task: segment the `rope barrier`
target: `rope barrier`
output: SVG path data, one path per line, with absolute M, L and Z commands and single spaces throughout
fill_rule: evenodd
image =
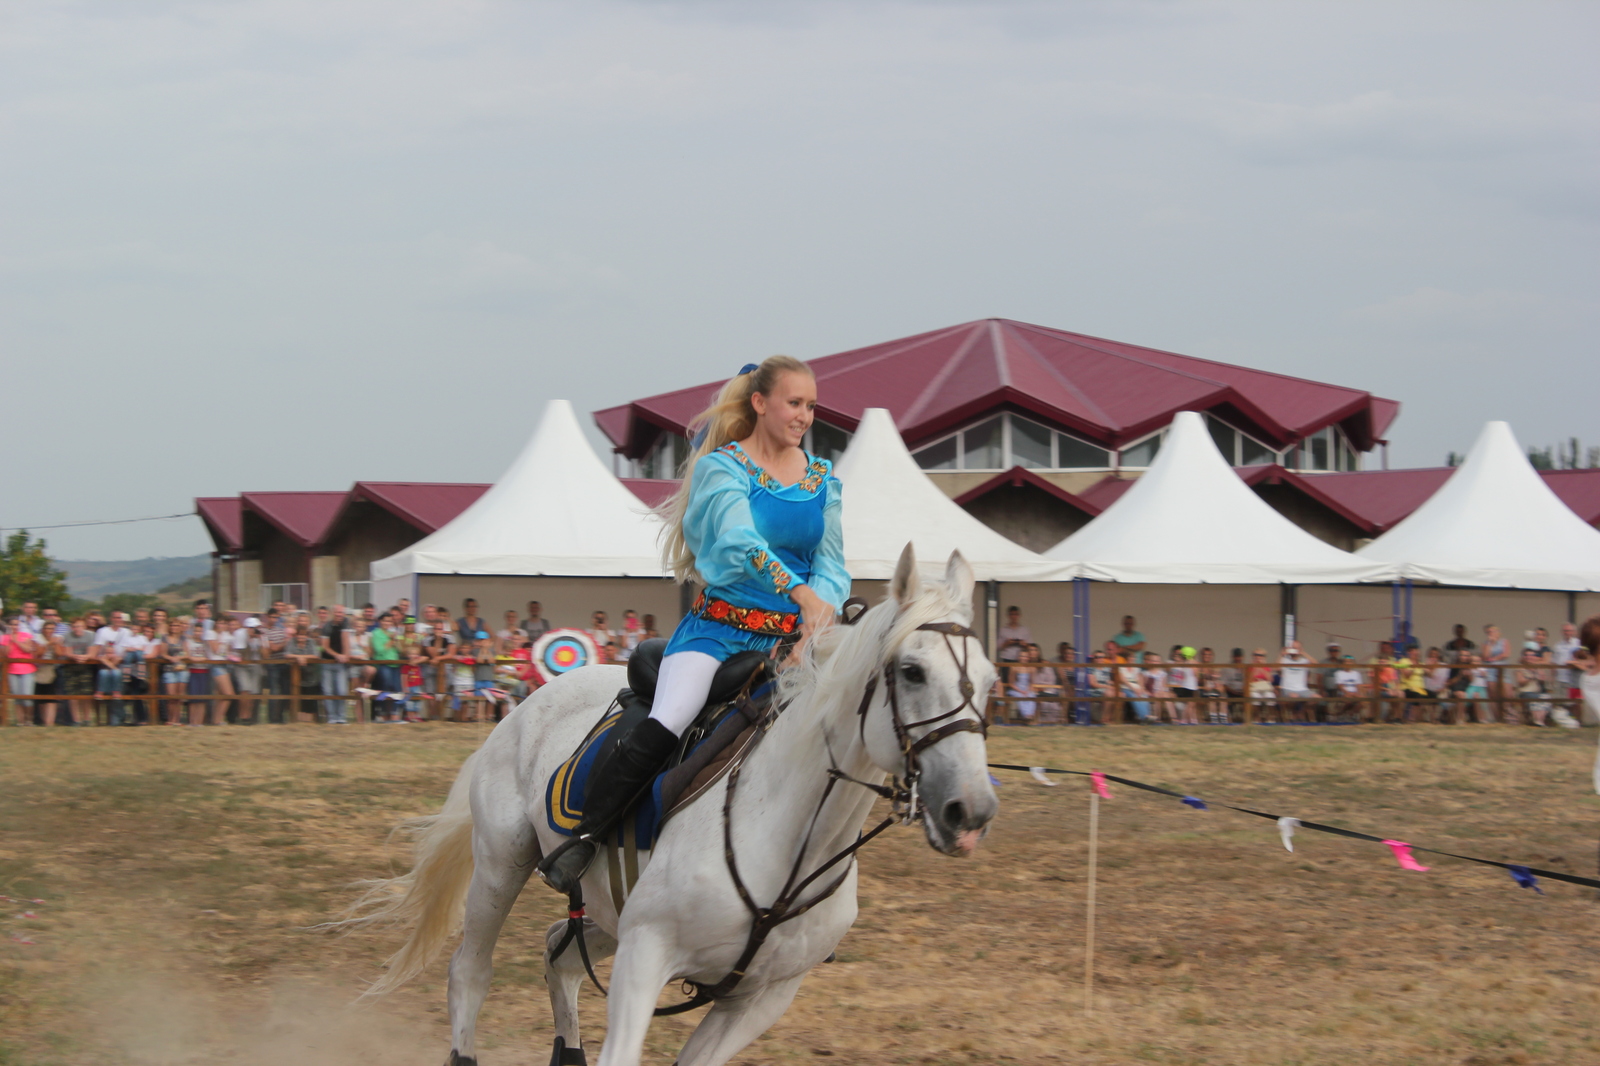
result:
M 1404 867 L 1405 863 L 1397 844 L 1412 851 L 1439 855 L 1506 870 L 1524 887 L 1538 887 L 1525 878 L 1536 876 L 1600 890 L 1600 880 L 1523 865 L 1484 859 L 1421 846 L 1334 826 L 1291 818 L 1293 826 L 1323 833 L 1389 845 Z M 1077 771 L 1054 768 L 990 763 L 989 768 L 1034 773 L 1080 776 L 1119 783 L 1137 789 L 1176 798 L 1190 806 L 1205 810 L 1213 804 L 1196 797 L 1138 781 L 1095 771 Z M 1223 803 L 1214 803 L 1218 807 L 1270 820 L 1282 825 L 1286 816 Z

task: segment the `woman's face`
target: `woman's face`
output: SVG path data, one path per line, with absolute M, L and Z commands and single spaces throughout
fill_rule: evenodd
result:
M 751 404 L 757 416 L 757 434 L 766 436 L 792 447 L 799 447 L 813 422 L 817 396 L 815 380 L 811 375 L 792 371 L 780 374 L 770 393 L 765 395 L 758 393 L 751 396 Z

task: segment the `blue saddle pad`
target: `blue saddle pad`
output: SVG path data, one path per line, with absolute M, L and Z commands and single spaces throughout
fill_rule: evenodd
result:
M 547 784 L 545 805 L 549 827 L 563 836 L 572 836 L 583 814 L 586 784 L 605 740 L 621 717 L 620 709 L 603 719 L 571 757 L 558 766 Z M 664 773 L 657 776 L 633 813 L 635 845 L 639 850 L 650 850 L 662 822 L 662 789 Z M 620 827 L 615 836 L 620 837 Z

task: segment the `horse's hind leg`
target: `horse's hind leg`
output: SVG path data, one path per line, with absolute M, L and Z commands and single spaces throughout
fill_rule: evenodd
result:
M 768 985 L 746 996 L 716 1002 L 693 1033 L 678 1057 L 676 1066 L 721 1066 L 764 1032 L 781 1017 L 792 1001 L 803 980 L 803 976 Z
M 564 920 L 552 925 L 546 934 L 545 978 L 551 1003 L 557 1037 L 563 1040 L 567 1048 L 581 1048 L 578 1007 L 578 994 L 586 975 L 577 945 L 569 943 L 560 957 L 552 961 L 549 955 L 564 937 L 568 923 Z M 613 954 L 617 946 L 616 941 L 602 930 L 590 919 L 585 919 L 584 936 L 591 961 L 596 962 Z
M 448 996 L 453 1041 L 449 1066 L 475 1066 L 475 1024 L 491 982 L 493 949 L 506 918 L 540 855 L 533 829 L 515 807 L 511 813 L 494 818 L 492 822 L 475 821 L 473 844 L 474 871 L 466 900 L 462 940 L 450 962 Z

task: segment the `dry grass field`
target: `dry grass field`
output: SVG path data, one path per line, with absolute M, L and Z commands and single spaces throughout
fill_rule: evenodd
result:
M 1429 874 L 1400 871 L 1382 846 L 1301 831 L 1294 855 L 1283 851 L 1272 823 L 1119 788 L 1102 810 L 1097 1011 L 1084 1015 L 1082 985 L 1087 797 L 1080 778 L 1052 790 L 1003 772 L 1002 814 L 976 860 L 958 861 L 930 852 L 917 832 L 897 829 L 865 853 L 861 918 L 832 965 L 818 968 L 783 1021 L 737 1060 L 746 1063 L 894 1063 L 1423 1064 L 1600 1063 L 1600 908 L 1593 891 L 1551 882 L 1540 897 L 1496 870 L 1440 859 Z M 441 959 L 419 983 L 372 1007 L 346 1006 L 396 943 L 391 935 L 330 936 L 307 929 L 349 900 L 348 882 L 387 871 L 405 852 L 385 839 L 391 822 L 437 805 L 481 728 L 438 726 L 6 731 L 0 737 L 0 893 L 44 902 L 0 905 L 0 1064 L 439 1064 L 448 1052 Z M 1448 850 L 1584 873 L 1595 869 L 1600 804 L 1588 785 L 1596 736 L 1512 727 L 1386 727 L 1327 729 L 996 729 L 990 741 L 994 760 L 1099 769 L 1215 798 L 1373 831 Z M 550 1030 L 539 958 L 540 931 L 563 910 L 554 894 L 530 886 L 501 941 L 495 987 L 481 1023 L 484 1066 L 544 1066 Z M 693 1017 L 657 1022 L 646 1060 L 669 1064 Z M 591 1047 L 603 1031 L 603 1003 L 586 992 Z

